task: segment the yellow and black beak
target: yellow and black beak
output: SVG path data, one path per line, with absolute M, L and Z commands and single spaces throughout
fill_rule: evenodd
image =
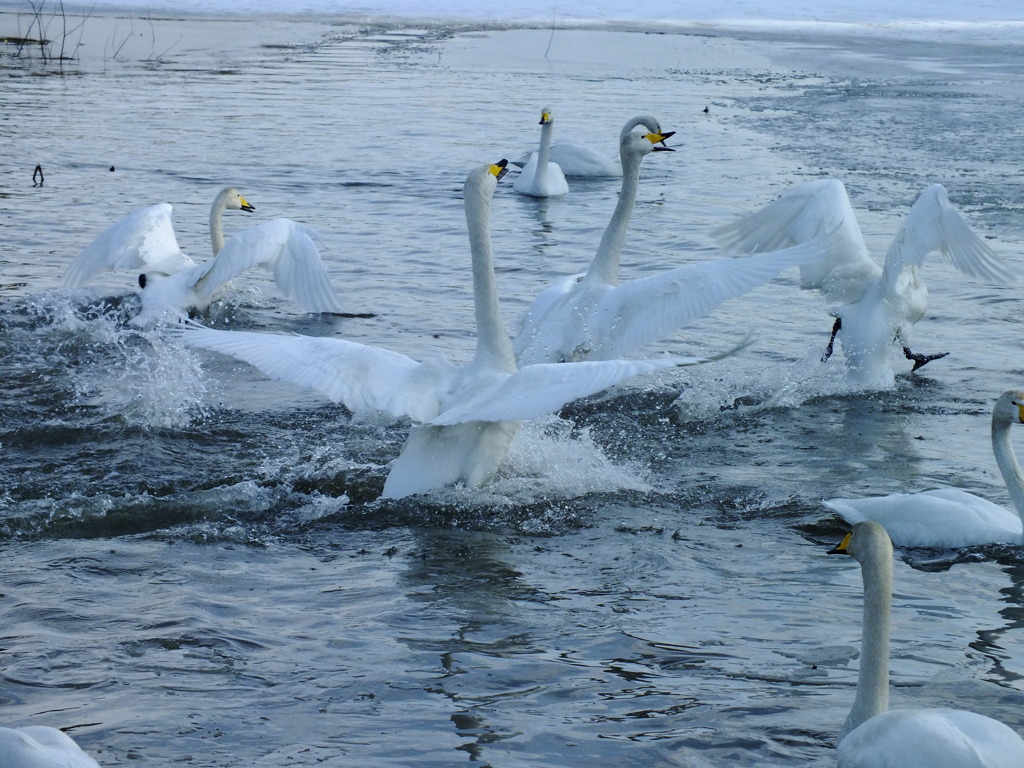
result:
M 853 534 L 851 532 L 846 534 L 842 541 L 835 547 L 827 552 L 827 554 L 849 554 L 848 548 Z
M 652 151 L 675 151 L 673 148 L 669 147 L 664 143 L 666 139 L 674 135 L 675 131 L 668 131 L 670 132 L 656 133 L 651 133 L 644 135 L 654 146 Z
M 495 176 L 498 181 L 507 173 L 507 167 L 508 161 L 505 159 L 501 159 L 498 163 L 492 164 L 489 168 L 491 174 Z
M 241 207 L 241 210 L 248 212 L 255 212 L 255 207 L 250 204 L 245 198 L 240 196 L 239 198 Z
M 544 111 L 541 116 L 539 123 L 541 125 L 548 124 L 551 120 L 551 116 L 550 112 Z

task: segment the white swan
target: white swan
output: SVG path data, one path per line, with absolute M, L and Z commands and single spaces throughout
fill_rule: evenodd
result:
M 834 498 L 823 502 L 850 524 L 868 520 L 882 523 L 895 545 L 910 547 L 945 547 L 956 548 L 998 542 L 1018 543 L 1024 541 L 1024 476 L 1015 456 L 1011 441 L 1010 425 L 1024 423 L 1024 391 L 1007 391 L 1000 396 L 993 407 L 991 432 L 992 444 L 997 464 L 1008 489 L 1015 512 L 961 489 L 945 488 L 910 494 L 896 494 L 858 499 Z
M 576 142 L 554 139 L 550 144 L 548 160 L 557 164 L 566 178 L 605 178 L 622 176 L 622 169 L 614 160 L 588 146 Z M 512 163 L 522 169 L 529 161 L 538 151 L 530 151 Z
M 224 242 L 222 219 L 225 210 L 256 210 L 233 188 L 226 188 L 218 194 L 211 208 L 209 225 L 214 259 L 199 266 L 179 248 L 171 222 L 172 205 L 163 203 L 136 210 L 107 229 L 79 254 L 64 276 L 63 285 L 69 288 L 80 287 L 103 269 L 138 270 L 143 304 L 142 321 L 156 318 L 169 309 L 173 314 L 186 309 L 205 310 L 225 284 L 246 269 L 257 266 L 271 270 L 281 291 L 311 312 L 340 312 L 342 308 L 325 270 L 315 243 L 320 239 L 313 229 L 287 219 L 276 219 L 248 228 Z
M 900 340 L 904 355 L 914 363 L 912 371 L 946 354 L 919 355 L 910 351 L 910 329 L 923 316 L 929 295 L 919 273 L 927 254 L 937 250 L 965 274 L 999 283 L 1011 282 L 1014 278 L 999 256 L 977 237 L 949 201 L 945 188 L 938 184 L 929 185 L 915 202 L 889 248 L 882 267 L 870 257 L 843 183 L 830 178 L 798 184 L 764 208 L 717 231 L 721 244 L 746 252 L 759 252 L 804 242 L 826 228 L 839 234 L 825 259 L 801 267 L 801 287 L 822 290 L 836 319 L 823 361 L 829 358 L 837 333 L 841 338 L 850 382 L 882 389 L 893 385 L 895 373 L 889 356 L 893 340 Z
M 553 119 L 549 108 L 543 108 L 540 122 L 541 134 L 539 149 L 530 158 L 514 182 L 515 191 L 524 195 L 535 197 L 550 197 L 564 195 L 569 191 L 567 182 L 561 168 L 550 159 L 551 143 L 551 136 L 553 129 Z
M 0 767 L 5 768 L 99 768 L 99 764 L 76 744 L 74 740 L 58 729 L 46 726 L 26 726 L 22 728 L 12 728 L 0 727 Z
M 412 419 L 414 425 L 384 484 L 383 498 L 400 498 L 458 482 L 473 486 L 487 482 L 496 472 L 523 420 L 553 412 L 572 400 L 591 395 L 635 375 L 658 369 L 701 363 L 709 359 L 669 358 L 654 360 L 618 360 L 560 365 L 536 365 L 517 368 L 511 344 L 501 319 L 494 274 L 489 222 L 492 193 L 505 167 L 505 162 L 471 171 L 464 185 L 464 201 L 471 246 L 477 342 L 472 362 L 459 366 L 443 360 L 417 361 L 390 351 L 339 339 L 213 330 L 191 324 L 181 332 L 186 344 L 227 354 L 252 364 L 269 377 L 312 388 L 356 412 L 374 410 Z
M 693 264 L 618 285 L 620 257 L 638 192 L 641 160 L 652 152 L 672 150 L 662 143 L 675 132 L 664 132 L 655 118 L 641 115 L 627 122 L 620 133 L 620 153 L 623 171 L 622 186 L 617 205 L 587 272 L 560 278 L 541 292 L 524 315 L 513 345 L 519 365 L 620 358 L 687 325 L 726 301 L 770 280 L 783 269 L 819 255 L 817 242 L 784 252 L 739 259 L 730 258 Z
M 855 701 L 841 732 L 837 750 L 839 768 L 1019 768 L 1024 765 L 1024 740 L 1009 727 L 995 720 L 969 711 L 949 709 L 888 710 L 890 613 L 892 588 L 892 545 L 883 527 L 871 521 L 856 524 L 841 544 L 829 553 L 852 555 L 861 565 L 864 588 L 862 644 Z

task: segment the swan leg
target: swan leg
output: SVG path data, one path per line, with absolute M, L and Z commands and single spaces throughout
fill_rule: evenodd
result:
M 842 326 L 842 321 L 840 317 L 837 317 L 832 328 L 831 335 L 825 351 L 822 356 L 821 362 L 825 362 L 833 355 L 835 339 Z
M 948 356 L 948 352 L 939 353 L 930 355 L 926 355 L 912 352 L 909 347 L 903 345 L 903 352 L 906 358 L 914 362 L 912 372 L 917 370 L 929 362 Z

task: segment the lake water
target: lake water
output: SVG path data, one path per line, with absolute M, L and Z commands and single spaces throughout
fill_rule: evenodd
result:
M 107 225 L 139 205 L 172 201 L 179 240 L 197 258 L 207 258 L 207 208 L 221 186 L 238 186 L 257 212 L 227 214 L 226 230 L 283 215 L 316 227 L 347 310 L 374 318 L 304 316 L 262 274 L 245 275 L 203 320 L 216 327 L 334 335 L 414 355 L 470 358 L 474 329 L 461 184 L 472 166 L 518 155 L 536 142 L 539 109 L 553 107 L 557 134 L 615 152 L 619 127 L 636 113 L 657 115 L 677 151 L 647 157 L 622 271 L 626 279 L 713 256 L 712 229 L 765 203 L 794 182 L 831 175 L 845 181 L 869 243 L 880 258 L 917 193 L 938 180 L 981 235 L 1020 270 L 1023 52 L 1019 38 L 996 29 L 922 32 L 886 29 L 526 29 L 375 26 L 328 18 L 157 19 L 95 16 L 86 21 L 78 60 L 59 67 L 29 50 L 0 49 L 1 258 L 0 517 L 0 722 L 64 726 L 104 766 L 669 766 L 833 766 L 835 736 L 853 700 L 860 619 L 860 572 L 852 560 L 824 555 L 845 530 L 820 499 L 958 484 L 1009 505 L 989 444 L 989 409 L 1002 390 L 1022 386 L 1020 287 L 987 285 L 962 276 L 935 255 L 924 269 L 932 304 L 913 335 L 918 351 L 951 353 L 882 391 L 856 391 L 844 382 L 841 354 L 820 365 L 832 318 L 789 272 L 648 351 L 716 353 L 756 329 L 753 347 L 714 365 L 646 378 L 524 426 L 498 479 L 483 489 L 453 488 L 393 503 L 375 500 L 409 425 L 363 418 L 224 358 L 185 350 L 159 331 L 125 326 L 135 307 L 135 275 L 110 273 L 84 290 L 60 291 L 60 277 L 76 253 Z M 1018 546 L 897 553 L 893 638 L 893 706 L 956 706 L 989 714 L 1024 732 L 1024 563 Z M 540 201 L 516 195 L 506 178 L 494 197 L 492 223 L 503 309 L 510 328 L 541 286 L 586 264 L 616 201 L 616 181 L 574 182 L 566 198 Z M 0 34 L 13 34 L 15 18 L 2 14 Z

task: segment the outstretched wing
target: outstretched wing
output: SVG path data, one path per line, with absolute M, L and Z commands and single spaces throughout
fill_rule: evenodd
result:
M 199 296 L 210 299 L 219 288 L 246 269 L 258 266 L 271 270 L 282 293 L 312 312 L 340 312 L 342 307 L 325 269 L 316 245 L 319 235 L 311 228 L 287 219 L 275 219 L 246 229 L 230 238 L 202 276 L 196 281 L 194 288 Z
M 635 376 L 659 370 L 702 364 L 728 356 L 749 344 L 749 340 L 744 340 L 741 344 L 723 354 L 705 358 L 685 357 L 639 360 L 609 360 L 527 365 L 510 374 L 497 376 L 456 405 L 446 409 L 431 421 L 433 425 L 450 425 L 470 421 L 522 421 L 555 412 L 571 401 L 592 395 Z
M 170 275 L 193 264 L 192 260 L 180 251 L 174 233 L 171 221 L 172 206 L 165 202 L 133 211 L 108 228 L 79 253 L 63 277 L 63 287 L 76 288 L 84 284 L 102 270 L 132 270 L 142 272 L 155 271 Z
M 949 200 L 945 188 L 940 184 L 931 184 L 917 199 L 900 228 L 887 253 L 884 269 L 887 284 L 891 284 L 907 266 L 921 266 L 929 252 L 938 251 L 959 270 L 969 275 L 997 283 L 1013 282 L 1015 277 L 1000 256 L 977 236 Z
M 800 265 L 801 288 L 821 290 L 829 302 L 837 304 L 850 304 L 860 299 L 869 283 L 880 275 L 881 269 L 870 257 L 844 185 L 836 179 L 820 179 L 795 185 L 773 202 L 754 213 L 716 230 L 715 237 L 724 247 L 743 253 L 766 252 L 807 242 L 822 233 L 830 233 L 830 245 L 822 258 Z
M 805 243 L 777 251 L 738 258 L 726 258 L 687 265 L 673 270 L 628 282 L 607 291 L 596 306 L 592 323 L 592 335 L 595 340 L 593 359 L 611 359 L 623 357 L 648 344 L 664 338 L 704 316 L 729 299 L 740 296 L 771 280 L 788 267 L 800 265 L 821 257 L 828 247 L 828 233 L 824 233 Z
M 339 339 L 210 329 L 192 322 L 182 326 L 181 337 L 188 346 L 219 352 L 251 364 L 272 379 L 288 382 L 317 391 L 334 401 L 342 403 L 353 412 L 380 411 L 422 422 L 431 420 L 439 411 L 439 392 L 448 388 L 454 367 L 442 362 L 420 363 L 396 352 Z

